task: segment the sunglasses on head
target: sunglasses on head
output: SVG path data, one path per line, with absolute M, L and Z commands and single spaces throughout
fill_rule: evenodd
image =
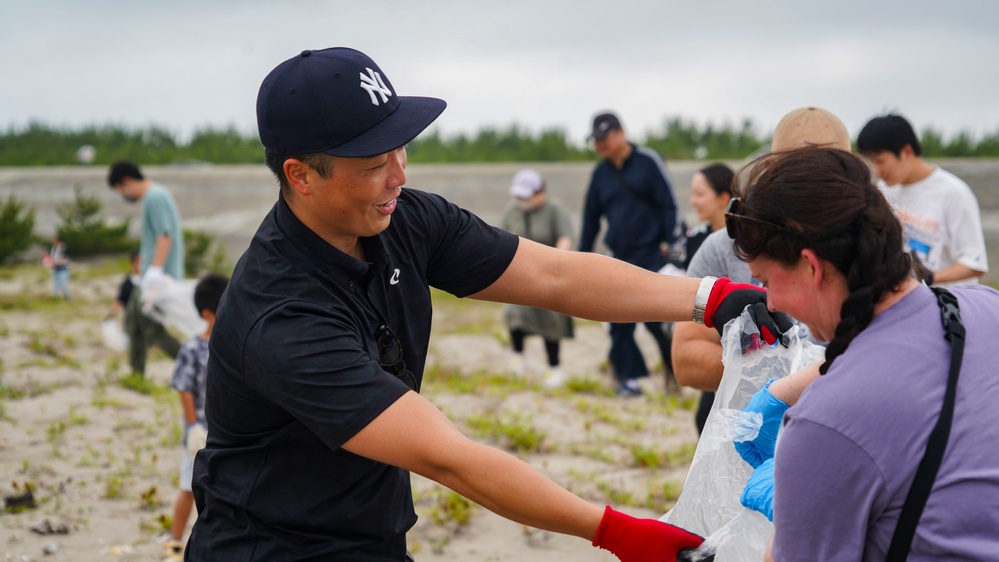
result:
M 387 325 L 381 325 L 375 334 L 380 366 L 397 377 L 412 390 L 416 391 L 416 382 L 414 374 L 408 369 L 403 357 L 403 352 L 400 340 Z
M 724 213 L 727 233 L 730 238 L 737 239 L 739 234 L 739 223 L 742 222 L 753 224 L 764 228 L 794 235 L 808 242 L 808 238 L 800 233 L 778 224 L 760 219 L 758 219 L 741 214 L 743 207 L 741 197 L 733 197 L 729 202 Z

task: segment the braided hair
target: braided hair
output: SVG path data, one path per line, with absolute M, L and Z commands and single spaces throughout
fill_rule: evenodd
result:
M 741 192 L 745 194 L 740 213 L 745 218 L 731 217 L 726 219 L 734 222 L 736 233 L 734 244 L 736 254 L 746 262 L 764 256 L 786 266 L 798 264 L 803 249 L 809 248 L 819 257 L 831 263 L 846 278 L 850 294 L 842 303 L 840 320 L 833 339 L 828 345 L 820 373 L 825 374 L 835 359 L 846 350 L 851 341 L 871 323 L 875 305 L 907 278 L 912 268 L 912 258 L 904 252 L 901 226 L 885 198 L 872 182 L 870 168 L 856 155 L 837 149 L 812 147 L 760 157 L 747 167 Z

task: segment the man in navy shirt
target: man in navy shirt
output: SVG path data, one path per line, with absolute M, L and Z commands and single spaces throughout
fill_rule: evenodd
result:
M 618 117 L 611 112 L 595 116 L 591 136 L 598 154 L 603 158 L 593 172 L 584 205 L 579 251 L 592 252 L 601 226 L 601 218 L 606 217 L 607 231 L 603 240 L 614 257 L 650 271 L 657 271 L 666 264 L 665 249 L 679 238 L 682 231 L 682 223 L 668 172 L 661 158 L 652 150 L 629 142 Z M 649 376 L 647 366 L 634 338 L 635 322 L 612 323 L 610 327 L 611 343 L 609 357 L 618 385 L 618 395 L 635 396 L 642 394 L 637 379 Z M 670 335 L 661 322 L 646 322 L 645 326 L 655 339 L 662 357 L 668 392 L 678 392 L 679 388 L 672 371 Z
M 419 395 L 431 324 L 430 285 L 460 296 L 549 308 L 580 317 L 618 321 L 702 319 L 707 325 L 722 325 L 749 305 L 765 309 L 765 292 L 719 279 L 667 278 L 603 256 L 563 251 L 521 239 L 491 226 L 438 196 L 405 187 L 406 144 L 443 112 L 443 100 L 399 96 L 375 62 L 351 48 L 303 52 L 274 68 L 261 85 L 257 106 L 258 125 L 267 163 L 280 182 L 280 195 L 238 263 L 220 306 L 210 346 L 206 400 L 208 443 L 195 460 L 194 491 L 199 513 L 185 556 L 186 560 L 324 560 L 407 561 L 406 532 L 415 522 L 409 471 L 419 473 L 516 522 L 583 538 L 629 562 L 673 559 L 679 550 L 699 545 L 701 538 L 659 521 L 638 519 L 590 504 L 565 490 L 516 457 L 465 438 L 435 406 Z M 764 313 L 765 334 L 781 335 L 772 317 Z

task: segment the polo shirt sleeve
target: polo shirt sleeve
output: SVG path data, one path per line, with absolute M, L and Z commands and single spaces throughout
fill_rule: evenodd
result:
M 266 314 L 258 321 L 248 335 L 244 349 L 243 365 L 246 384 L 306 426 L 332 450 L 340 447 L 408 391 L 408 387 L 393 375 L 383 370 L 367 352 L 349 315 L 313 302 L 292 301 L 284 303 Z
M 871 514 L 883 511 L 886 486 L 884 477 L 873 459 L 857 444 L 840 433 L 813 421 L 797 418 L 790 411 L 775 454 L 774 491 L 774 522 L 773 559 L 778 562 L 826 560 L 863 560 Z
M 416 205 L 413 228 L 418 229 L 415 233 L 424 242 L 427 278 L 430 285 L 460 297 L 468 296 L 486 288 L 499 278 L 511 262 L 519 244 L 519 238 L 504 230 L 487 224 L 474 214 L 455 205 L 436 195 L 411 190 L 410 204 Z

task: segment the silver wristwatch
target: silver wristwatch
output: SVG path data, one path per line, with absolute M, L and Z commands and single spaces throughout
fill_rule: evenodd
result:
M 707 276 L 702 279 L 695 295 L 695 301 L 693 311 L 693 320 L 699 324 L 704 325 L 706 305 L 712 289 L 718 278 L 716 277 Z

